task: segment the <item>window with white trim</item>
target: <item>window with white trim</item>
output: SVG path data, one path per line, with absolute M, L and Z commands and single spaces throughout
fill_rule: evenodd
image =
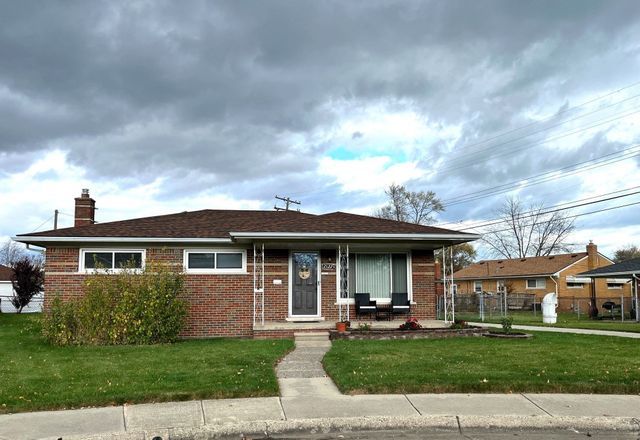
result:
M 409 299 L 411 298 L 409 269 L 410 261 L 408 253 L 349 253 L 349 297 L 353 298 L 355 293 L 369 293 L 372 300 L 390 301 L 392 293 L 407 293 Z
M 505 280 L 497 280 L 496 285 L 496 289 L 497 293 L 504 293 L 505 291 Z
M 144 268 L 145 250 L 119 249 L 82 249 L 80 256 L 80 271 L 120 271 L 124 269 L 129 269 L 138 270 Z
M 527 279 L 526 282 L 526 288 L 529 289 L 544 289 L 546 286 L 546 279 L 544 278 L 536 278 L 534 279 Z
M 580 282 L 567 281 L 567 288 L 572 289 L 580 289 L 584 288 L 584 283 Z
M 622 289 L 624 285 L 624 283 L 618 282 L 607 282 L 607 288 L 610 289 Z
M 189 249 L 184 251 L 184 265 L 186 273 L 246 273 L 246 250 L 224 249 Z
M 476 293 L 480 293 L 483 291 L 482 288 L 482 281 L 474 281 L 474 292 Z

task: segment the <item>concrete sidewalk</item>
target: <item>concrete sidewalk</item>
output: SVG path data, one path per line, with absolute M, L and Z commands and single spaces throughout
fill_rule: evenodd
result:
M 377 427 L 428 426 L 444 429 L 458 429 L 459 425 L 481 428 L 487 426 L 557 428 L 634 430 L 640 428 L 640 396 L 602 395 L 520 394 L 432 394 L 332 396 L 327 393 L 315 398 L 281 397 L 211 400 L 121 406 L 104 408 L 0 415 L 0 438 L 13 440 L 48 438 L 85 438 L 93 436 L 100 438 L 135 439 L 152 438 L 157 435 L 163 438 L 188 438 L 198 432 L 209 433 L 203 439 L 243 433 L 260 433 L 331 426 L 335 429 L 369 429 Z
M 590 329 L 567 328 L 543 326 L 519 325 L 512 325 L 513 329 L 528 331 L 550 332 L 565 333 L 591 335 L 610 336 L 640 339 L 640 333 L 617 331 Z M 470 325 L 483 327 L 498 328 L 502 328 L 502 324 L 498 324 L 479 322 L 469 322 Z

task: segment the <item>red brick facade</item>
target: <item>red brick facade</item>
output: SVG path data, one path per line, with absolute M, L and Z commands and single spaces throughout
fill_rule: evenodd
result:
M 183 333 L 183 337 L 253 336 L 253 256 L 251 248 L 247 252 L 247 274 L 186 274 L 185 297 L 190 305 L 187 325 Z M 45 287 L 48 299 L 58 292 L 65 300 L 82 295 L 85 275 L 78 272 L 79 266 L 79 248 L 49 247 L 46 252 Z M 265 249 L 265 322 L 283 321 L 288 317 L 289 279 L 289 251 L 285 249 Z M 419 319 L 435 319 L 435 293 L 433 252 L 429 250 L 413 250 L 411 254 L 411 277 L 415 315 Z M 321 316 L 330 321 L 338 319 L 336 269 L 321 272 Z M 183 265 L 183 248 L 147 248 L 146 255 L 147 262 L 160 261 Z M 336 250 L 321 250 L 321 263 L 336 263 Z M 271 336 L 267 331 L 259 336 Z M 274 284 L 274 280 L 280 280 L 282 284 Z M 352 305 L 351 316 L 356 316 Z M 283 336 L 280 331 L 273 334 Z

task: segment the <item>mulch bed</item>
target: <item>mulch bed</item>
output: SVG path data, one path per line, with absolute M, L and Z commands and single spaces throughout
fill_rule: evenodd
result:
M 488 333 L 487 328 L 473 327 L 463 329 L 431 328 L 412 330 L 386 329 L 376 329 L 366 330 L 350 329 L 345 332 L 330 331 L 330 340 L 342 339 L 347 340 L 382 340 L 405 339 L 449 338 L 450 337 L 469 337 L 482 336 Z

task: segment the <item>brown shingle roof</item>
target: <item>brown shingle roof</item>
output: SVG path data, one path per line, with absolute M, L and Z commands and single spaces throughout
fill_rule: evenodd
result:
M 586 256 L 586 252 L 562 254 L 538 257 L 530 257 L 522 259 L 510 259 L 488 260 L 475 263 L 454 273 L 454 279 L 475 279 L 498 278 L 529 276 L 549 275 L 557 272 L 578 261 Z
M 13 270 L 9 267 L 2 265 L 0 265 L 0 281 L 11 281 L 11 279 L 13 275 Z
M 54 237 L 118 237 L 155 238 L 229 238 L 229 232 L 283 232 L 316 233 L 364 233 L 423 234 L 465 234 L 455 231 L 435 227 L 406 223 L 366 216 L 339 212 L 317 215 L 291 211 L 210 210 L 196 211 L 119 221 L 19 235 L 19 236 Z

